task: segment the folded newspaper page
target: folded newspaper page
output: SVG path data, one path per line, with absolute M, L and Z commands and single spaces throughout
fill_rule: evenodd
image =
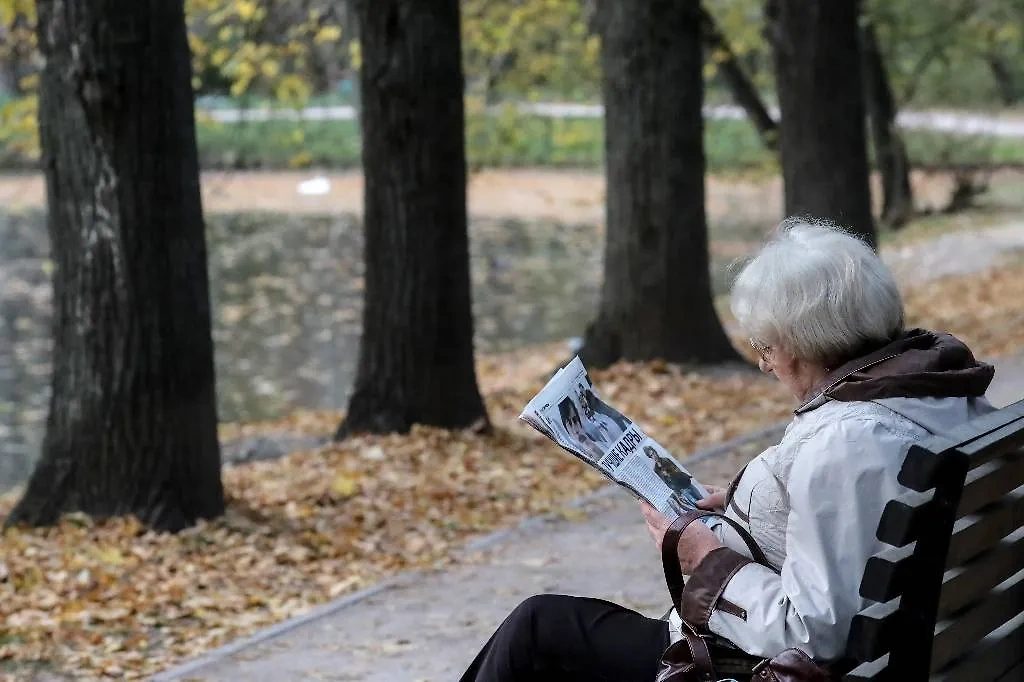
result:
M 696 507 L 696 501 L 708 495 L 705 488 L 670 454 L 633 422 L 598 398 L 584 365 L 578 356 L 553 376 L 545 386 L 525 407 L 520 418 L 551 439 L 562 448 L 596 468 L 613 481 L 623 486 L 672 519 Z

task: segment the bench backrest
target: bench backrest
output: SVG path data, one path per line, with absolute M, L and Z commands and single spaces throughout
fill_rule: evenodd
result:
M 868 560 L 860 590 L 861 597 L 876 601 L 853 620 L 848 647 L 850 657 L 861 664 L 843 679 L 850 681 L 915 680 L 931 679 L 946 682 L 1024 680 L 1024 437 L 1024 400 L 962 425 L 911 448 L 898 479 L 911 491 L 888 503 L 878 526 L 877 539 L 891 545 Z

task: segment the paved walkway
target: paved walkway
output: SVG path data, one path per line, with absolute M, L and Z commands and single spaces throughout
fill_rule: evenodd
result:
M 902 245 L 884 245 L 881 253 L 884 261 L 891 269 L 902 287 L 919 284 L 946 276 L 963 275 L 979 272 L 995 265 L 1006 255 L 1024 250 L 1024 223 L 1016 222 L 995 227 L 976 230 L 960 230 L 943 234 L 934 238 Z
M 632 498 L 617 489 L 602 490 L 567 518 L 532 521 L 490 540 L 492 547 L 469 552 L 458 564 L 446 570 L 401 576 L 368 596 L 339 600 L 306 617 L 259 634 L 255 641 L 242 642 L 157 677 L 158 681 L 226 682 L 240 680 L 251 682 L 286 682 L 309 679 L 339 682 L 454 682 L 474 653 L 509 611 L 524 597 L 544 591 L 604 597 L 656 617 L 666 609 L 666 598 L 659 560 Z M 694 473 L 703 480 L 719 482 L 771 439 L 770 435 L 738 446 L 693 465 Z M 1024 396 L 1024 359 L 1023 355 L 997 362 L 997 377 L 989 396 L 1000 406 Z
M 494 628 L 520 600 L 534 593 L 552 591 L 601 596 L 652 614 L 665 608 L 658 560 L 635 503 L 626 494 L 616 491 L 589 505 L 590 517 L 583 523 L 556 522 L 515 532 L 497 549 L 447 571 L 409 577 L 380 592 L 343 609 L 202 668 L 156 679 L 165 680 L 246 680 L 250 682 L 284 682 L 306 679 L 371 682 L 453 682 Z

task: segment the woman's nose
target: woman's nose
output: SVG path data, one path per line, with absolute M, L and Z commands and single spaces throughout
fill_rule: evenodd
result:
M 771 367 L 767 361 L 761 356 L 758 360 L 758 364 L 759 370 L 763 373 L 768 374 L 772 373 Z

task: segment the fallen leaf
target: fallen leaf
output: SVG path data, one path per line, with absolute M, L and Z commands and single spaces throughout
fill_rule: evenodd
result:
M 334 598 L 358 586 L 362 580 L 357 576 L 351 576 L 331 586 L 328 591 L 328 596 Z
M 337 495 L 342 498 L 350 497 L 356 494 L 359 489 L 359 481 L 343 474 L 338 474 L 332 481 L 331 486 L 331 490 Z
M 115 547 L 106 547 L 101 549 L 97 549 L 95 552 L 97 558 L 104 563 L 112 565 L 122 565 L 126 562 L 124 556 L 119 548 Z

